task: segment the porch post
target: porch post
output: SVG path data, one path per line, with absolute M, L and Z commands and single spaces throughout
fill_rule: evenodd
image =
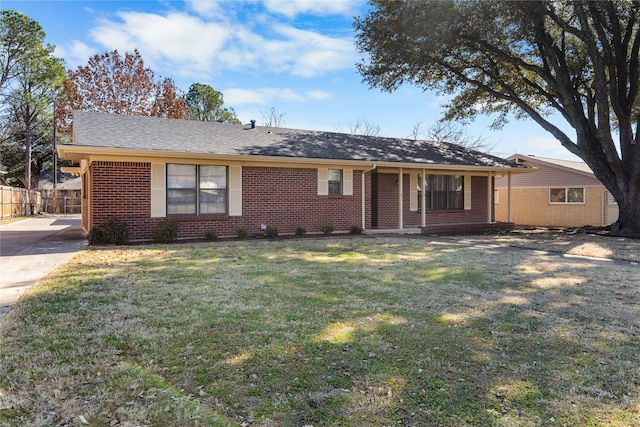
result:
M 361 226 L 362 230 L 366 230 L 366 192 L 365 187 L 366 183 L 365 176 L 366 172 L 364 170 L 361 174 Z
M 508 214 L 507 218 L 509 223 L 513 222 L 512 219 L 512 215 L 511 194 L 512 185 L 511 180 L 511 172 L 507 172 L 508 184 L 508 191 L 507 195 L 508 209 Z
M 492 172 L 488 172 L 488 179 L 487 200 L 487 223 L 492 223 L 493 204 L 492 201 L 492 177 L 493 173 Z
M 426 173 L 425 169 L 422 169 L 421 190 L 421 196 L 422 194 L 421 201 L 421 225 L 422 227 L 426 227 Z
M 403 226 L 403 168 L 399 168 L 398 181 L 398 193 L 399 215 L 399 228 L 401 231 L 404 227 Z

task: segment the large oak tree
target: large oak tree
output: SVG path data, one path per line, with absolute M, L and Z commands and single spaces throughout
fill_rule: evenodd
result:
M 445 115 L 448 119 L 472 118 L 478 114 L 498 114 L 497 124 L 504 121 L 509 114 L 515 112 L 517 118 L 531 118 L 549 132 L 569 151 L 584 160 L 614 197 L 620 208 L 618 223 L 622 232 L 640 232 L 640 176 L 639 99 L 640 1 L 543 1 L 451 0 L 403 1 L 370 0 L 371 8 L 366 16 L 355 20 L 358 49 L 369 56 L 358 65 L 365 83 L 391 92 L 404 83 L 412 83 L 426 90 L 437 89 L 453 96 Z M 574 129 L 567 134 L 556 121 L 558 116 Z

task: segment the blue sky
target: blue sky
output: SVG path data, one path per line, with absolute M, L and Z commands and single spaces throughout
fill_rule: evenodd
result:
M 223 93 L 226 105 L 233 107 L 244 124 L 254 119 L 261 125 L 263 114 L 273 107 L 283 115 L 283 127 L 344 132 L 360 120 L 380 126 L 380 135 L 403 138 L 410 136 L 415 124 L 427 129 L 442 116 L 445 99 L 407 84 L 391 94 L 372 89 L 362 83 L 354 65 L 363 58 L 354 48 L 353 16 L 365 15 L 368 5 L 362 0 L 263 0 L 111 1 L 64 1 L 0 0 L 1 9 L 15 9 L 40 23 L 47 36 L 46 41 L 56 46 L 56 56 L 63 58 L 70 70 L 86 64 L 90 56 L 115 49 L 121 52 L 139 50 L 146 64 L 160 77 L 170 77 L 186 92 L 192 83 L 206 83 Z M 512 121 L 500 131 L 489 130 L 490 118 L 479 118 L 467 128 L 470 134 L 483 136 L 489 143 L 495 144 L 494 153 L 504 157 L 516 153 L 575 160 L 555 139 L 532 121 Z

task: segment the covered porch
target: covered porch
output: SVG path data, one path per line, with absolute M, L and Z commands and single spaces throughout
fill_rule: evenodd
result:
M 453 234 L 511 230 L 515 227 L 512 221 L 495 222 L 494 197 L 494 180 L 497 175 L 507 175 L 510 182 L 511 173 L 488 168 L 451 168 L 379 167 L 362 173 L 363 202 L 362 223 L 366 232 L 381 233 L 427 234 Z M 511 197 L 509 191 L 507 203 L 510 212 Z

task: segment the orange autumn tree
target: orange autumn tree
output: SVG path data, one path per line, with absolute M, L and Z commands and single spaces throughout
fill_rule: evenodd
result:
M 126 115 L 136 115 L 162 117 L 181 119 L 191 119 L 191 111 L 185 103 L 183 95 L 170 78 L 155 80 L 155 72 L 145 66 L 139 51 L 135 49 L 133 53 L 127 52 L 121 56 L 117 50 L 93 56 L 86 66 L 80 66 L 75 71 L 68 70 L 69 79 L 64 82 L 64 100 L 57 105 L 57 122 L 61 132 L 69 132 L 71 124 L 73 110 L 92 111 Z

